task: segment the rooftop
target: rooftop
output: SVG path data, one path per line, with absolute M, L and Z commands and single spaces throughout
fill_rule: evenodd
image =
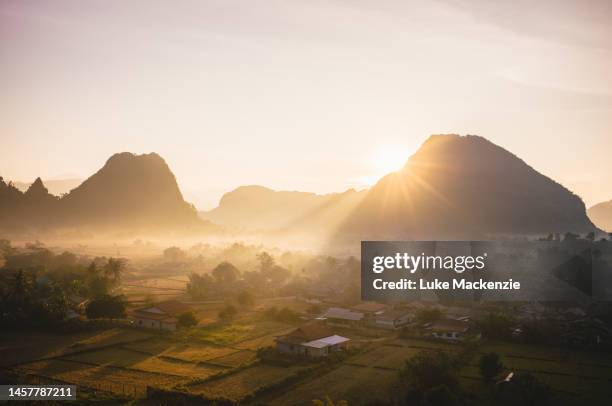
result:
M 364 314 L 360 312 L 356 312 L 349 309 L 332 307 L 327 310 L 322 316 L 323 317 L 333 319 L 338 319 L 354 321 L 358 321 L 363 320 Z
M 300 327 L 292 331 L 286 335 L 279 338 L 279 340 L 297 343 L 309 342 L 323 338 L 333 336 L 334 334 L 333 332 L 324 326 L 318 323 L 312 323 Z
M 366 302 L 352 307 L 352 310 L 360 312 L 371 313 L 380 312 L 386 309 L 388 307 L 384 304 L 382 304 L 374 302 Z

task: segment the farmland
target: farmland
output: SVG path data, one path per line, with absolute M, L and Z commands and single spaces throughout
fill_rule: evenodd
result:
M 555 348 L 503 343 L 487 343 L 480 348 L 481 353 L 488 352 L 495 352 L 499 354 L 506 372 L 528 372 L 551 387 L 564 402 L 571 403 L 579 401 L 577 400 L 594 402 L 598 399 L 609 398 L 612 394 L 609 384 L 612 379 L 612 358 L 608 355 L 566 350 Z M 461 370 L 461 377 L 473 381 L 469 384 L 477 393 L 484 390 L 480 382 L 480 373 L 475 361 Z
M 220 303 L 193 303 L 193 308 L 198 314 L 209 315 L 210 320 L 183 331 L 164 333 L 117 325 L 76 333 L 2 333 L 1 362 L 22 376 L 52 382 L 65 382 L 79 385 L 83 390 L 92 389 L 126 398 L 144 399 L 149 387 L 160 388 L 173 393 L 180 393 L 200 399 L 224 399 L 245 404 L 290 405 L 312 405 L 312 399 L 346 400 L 352 405 L 391 400 L 401 385 L 398 373 L 407 360 L 422 352 L 444 351 L 450 354 L 461 352 L 461 345 L 423 339 L 399 338 L 397 333 L 383 330 L 353 329 L 338 329 L 339 333 L 352 339 L 353 348 L 360 349 L 344 359 L 331 363 L 290 363 L 284 366 L 262 362 L 257 357 L 257 350 L 274 344 L 275 338 L 294 329 L 296 324 L 273 321 L 263 316 L 264 312 L 274 301 L 241 313 L 231 321 L 221 322 L 216 318 Z M 505 372 L 528 372 L 551 387 L 566 403 L 604 398 L 612 394 L 608 386 L 612 378 L 612 357 L 592 353 L 526 345 L 517 343 L 481 342 L 474 355 L 458 371 L 459 382 L 474 399 L 490 401 L 490 388 L 483 383 L 478 365 L 480 355 L 489 352 L 499 353 Z

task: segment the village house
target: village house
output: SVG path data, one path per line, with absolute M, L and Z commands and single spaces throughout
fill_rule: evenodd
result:
M 413 318 L 413 314 L 405 310 L 387 310 L 375 315 L 371 322 L 369 324 L 374 327 L 378 328 L 389 329 L 396 329 L 403 328 L 411 322 Z
M 356 312 L 363 313 L 366 318 L 372 318 L 376 315 L 383 313 L 387 309 L 387 305 L 374 302 L 365 302 L 358 305 L 352 307 L 351 310 Z
M 460 320 L 446 319 L 442 319 L 430 324 L 427 328 L 431 333 L 432 337 L 448 341 L 461 341 L 465 339 L 465 336 L 469 329 L 470 325 L 468 322 Z
M 337 335 L 321 324 L 314 324 L 305 325 L 287 334 L 276 339 L 276 348 L 280 353 L 311 357 L 323 357 L 336 352 L 344 350 L 348 347 L 348 343 L 351 339 Z
M 365 317 L 364 313 L 354 311 L 350 309 L 335 307 L 331 307 L 325 312 L 323 314 L 320 318 L 326 321 L 326 324 L 331 326 L 350 327 L 355 327 L 361 325 Z
M 188 306 L 176 300 L 169 300 L 157 303 L 152 306 L 134 310 L 131 314 L 131 318 L 135 326 L 160 330 L 175 331 L 177 328 L 178 321 L 177 317 L 181 314 L 190 310 Z

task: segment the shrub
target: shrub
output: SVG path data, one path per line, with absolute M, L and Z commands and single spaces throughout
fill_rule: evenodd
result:
M 480 359 L 479 366 L 481 374 L 486 381 L 490 381 L 498 375 L 501 371 L 503 367 L 501 362 L 497 353 L 492 352 L 483 355 Z
M 194 326 L 197 325 L 198 321 L 195 316 L 193 312 L 189 311 L 183 313 L 178 316 L 178 326 L 180 327 L 189 328 Z

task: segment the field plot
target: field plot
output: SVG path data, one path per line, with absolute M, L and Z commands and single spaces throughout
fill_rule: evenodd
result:
M 54 356 L 117 343 L 145 339 L 152 336 L 150 334 L 130 329 L 113 328 L 106 330 L 59 334 L 44 332 L 13 332 L 7 331 L 0 333 L 0 367 L 6 367 L 14 364 L 32 361 L 37 359 Z
M 225 304 L 224 302 L 209 302 L 205 303 L 199 303 L 189 304 L 196 316 L 199 321 L 199 325 L 204 326 L 216 323 L 218 319 L 218 315 L 220 311 L 224 308 Z
M 197 343 L 188 343 L 179 342 L 163 339 L 157 339 L 139 343 L 124 345 L 122 347 L 129 350 L 181 360 L 185 361 L 198 362 L 220 357 L 236 352 L 236 349 L 211 344 Z
M 63 359 L 85 363 L 95 364 L 102 366 L 108 366 L 131 367 L 141 362 L 150 357 L 149 355 L 120 348 L 114 347 L 95 351 L 63 356 Z
M 82 340 L 72 345 L 70 350 L 81 351 L 79 350 L 94 348 L 131 342 L 140 340 L 144 340 L 153 337 L 151 333 L 139 330 L 127 328 L 113 328 L 99 333 Z
M 401 347 L 384 345 L 350 359 L 347 363 L 353 365 L 384 368 L 398 370 L 404 366 L 406 360 L 411 358 L 422 350 L 409 347 Z
M 276 332 L 277 333 L 267 335 L 253 339 L 241 342 L 235 345 L 236 348 L 245 349 L 256 350 L 260 348 L 276 345 L 275 344 L 276 337 L 286 334 L 292 331 L 294 327 L 289 328 L 281 330 Z
M 499 354 L 506 371 L 530 373 L 559 393 L 583 401 L 606 398 L 612 396 L 612 390 L 609 385 L 612 380 L 612 359 L 608 356 L 600 354 L 592 354 L 584 352 L 571 352 L 549 347 L 539 347 L 508 343 L 490 343 L 481 348 L 481 352 L 489 352 L 493 351 Z M 470 364 L 461 370 L 460 375 L 475 382 L 480 381 L 481 377 L 477 363 L 479 359 L 475 358 Z
M 225 356 L 236 352 L 236 349 L 211 345 L 199 344 L 180 344 L 171 348 L 162 355 L 184 360 L 196 362 L 209 360 Z
M 451 344 L 440 341 L 427 340 L 411 339 L 406 339 L 400 338 L 392 341 L 389 345 L 394 345 L 394 346 L 411 348 L 419 350 L 447 350 L 454 351 L 461 347 L 456 344 Z
M 242 365 L 249 364 L 253 363 L 257 358 L 256 352 L 249 350 L 243 350 L 239 351 L 236 351 L 230 354 L 220 357 L 207 360 L 206 362 L 211 364 L 223 366 L 228 367 L 238 367 Z
M 99 332 L 83 332 L 72 334 L 57 334 L 26 331 L 22 332 L 4 331 L 0 333 L 0 369 L 16 364 L 35 360 L 40 358 L 54 356 L 62 353 L 72 346 L 81 341 L 95 336 Z
M 185 378 L 170 375 L 102 366 L 84 364 L 66 360 L 56 359 L 54 360 L 34 362 L 20 367 L 19 372 L 26 374 L 32 374 L 92 388 L 98 388 L 105 391 L 139 397 L 144 395 L 147 385 L 152 385 L 164 387 L 170 387 L 186 381 Z
M 216 398 L 226 398 L 238 402 L 258 389 L 270 385 L 277 383 L 288 377 L 292 376 L 306 367 L 280 367 L 265 365 L 257 365 L 239 371 L 220 379 L 216 379 L 189 387 L 189 392 L 196 394 L 203 395 L 211 399 Z
M 272 406 L 312 406 L 312 399 L 323 399 L 327 396 L 334 400 L 347 400 L 350 405 L 360 405 L 371 401 L 388 399 L 397 381 L 398 375 L 396 371 L 349 365 L 343 365 L 330 372 L 316 378 L 297 385 L 267 403 Z
M 227 345 L 229 346 L 285 331 L 291 327 L 286 324 L 272 321 L 256 320 L 252 317 L 245 317 L 230 324 L 222 324 L 218 323 L 197 329 L 193 334 L 193 337 L 199 339 L 219 345 Z
M 134 368 L 145 371 L 154 372 L 160 372 L 166 374 L 177 375 L 192 378 L 205 378 L 225 370 L 224 368 L 179 361 L 163 358 L 151 357 L 135 365 Z
M 111 366 L 135 369 L 143 371 L 163 373 L 169 375 L 176 375 L 194 378 L 203 378 L 217 373 L 223 370 L 224 368 L 199 365 L 195 362 L 185 361 L 164 357 L 153 356 L 123 348 L 109 348 L 101 350 L 66 356 L 62 359 L 83 363 L 94 364 L 101 366 Z

